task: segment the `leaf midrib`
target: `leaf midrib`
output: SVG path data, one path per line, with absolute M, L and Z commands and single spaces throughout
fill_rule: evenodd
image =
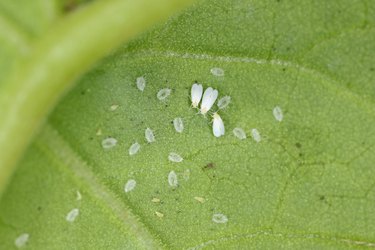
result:
M 134 214 L 129 206 L 119 200 L 116 195 L 105 186 L 99 180 L 90 169 L 90 168 L 82 159 L 50 124 L 47 123 L 42 130 L 35 143 L 37 147 L 43 151 L 47 157 L 56 162 L 58 162 L 57 167 L 63 172 L 75 179 L 85 184 L 88 188 L 92 197 L 102 202 L 104 207 L 107 207 L 112 214 L 117 217 L 119 222 L 118 225 L 125 233 L 133 234 L 134 238 L 138 240 L 138 244 L 145 249 L 162 249 L 165 244 L 159 237 L 150 231 L 151 230 L 141 222 L 139 217 Z
M 138 240 L 138 244 L 145 249 L 162 249 L 168 245 L 154 232 L 151 232 L 149 227 L 148 227 L 140 221 L 141 217 L 133 213 L 128 205 L 118 199 L 115 194 L 104 185 L 100 184 L 99 180 L 90 169 L 86 162 L 73 150 L 67 141 L 63 139 L 56 129 L 54 129 L 52 125 L 47 123 L 36 141 L 36 146 L 44 152 L 47 157 L 59 163 L 57 166 L 63 172 L 71 176 L 71 178 L 83 182 L 90 190 L 90 194 L 93 198 L 102 202 L 104 207 L 107 207 L 112 214 L 119 219 L 118 225 L 124 232 L 133 234 L 134 238 Z M 347 237 L 330 235 L 326 235 L 314 232 L 275 232 L 271 230 L 261 230 L 256 232 L 217 238 L 206 241 L 194 246 L 188 249 L 199 249 L 225 241 L 229 241 L 236 240 L 254 238 L 262 236 L 273 237 L 278 237 L 283 239 L 294 238 L 298 238 L 325 241 L 334 242 L 340 245 L 360 246 L 371 248 L 375 248 L 375 243 L 368 240 L 352 239 Z

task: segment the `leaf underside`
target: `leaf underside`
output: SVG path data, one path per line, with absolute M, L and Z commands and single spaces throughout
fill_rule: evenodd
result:
M 25 249 L 95 249 L 190 248 L 241 249 L 248 248 L 271 249 L 335 249 L 375 247 L 375 183 L 373 179 L 375 155 L 374 103 L 375 93 L 375 5 L 373 1 L 259 1 L 203 1 L 112 53 L 82 78 L 71 92 L 60 102 L 25 155 L 0 204 L 0 247 L 6 249 L 14 248 L 14 241 L 21 233 L 28 233 L 30 237 Z M 211 115 L 199 116 L 189 101 L 190 88 L 194 81 L 216 88 L 221 96 L 232 96 L 228 108 L 219 112 L 225 124 L 226 134 L 216 139 L 212 133 Z M 107 137 L 117 138 L 118 143 L 112 148 L 104 150 L 101 143 Z M 157 100 L 156 93 L 163 88 L 171 88 L 171 95 L 164 101 Z M 181 116 L 185 127 L 182 133 L 175 132 L 172 120 Z M 248 139 L 240 140 L 231 133 L 236 126 L 245 130 Z M 168 173 L 176 171 L 179 187 L 173 188 L 168 183 Z M 66 222 L 66 216 L 74 207 L 81 211 L 74 222 Z M 146 127 L 154 131 L 156 141 L 148 144 L 144 136 Z M 282 107 L 283 119 L 280 123 L 272 116 L 274 106 Z M 139 76 L 146 78 L 146 87 L 142 93 L 134 84 Z M 167 155 L 171 152 L 177 153 L 185 159 L 179 163 L 170 162 Z M 127 149 L 136 141 L 142 146 L 137 154 L 130 156 Z M 124 185 L 130 178 L 138 182 L 132 191 L 124 193 Z M 221 224 L 212 221 L 213 214 L 224 214 L 229 221 Z M 260 132 L 261 142 L 252 140 L 251 132 L 255 127 Z M 212 75 L 211 68 L 224 69 L 224 76 Z M 77 190 L 83 196 L 77 201 Z M 205 198 L 202 203 L 193 197 Z

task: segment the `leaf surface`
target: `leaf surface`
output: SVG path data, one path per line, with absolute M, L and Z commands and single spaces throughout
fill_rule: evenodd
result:
M 374 116 L 375 57 L 374 2 L 370 1 L 257 1 L 203 1 L 112 53 L 82 78 L 76 86 L 55 109 L 44 128 L 27 152 L 0 204 L 0 242 L 7 248 L 14 246 L 14 240 L 22 233 L 29 233 L 30 237 L 26 247 L 32 249 L 108 248 L 113 249 L 170 248 L 245 249 L 346 249 L 375 247 L 375 218 L 374 145 L 375 141 Z M 232 96 L 228 108 L 219 112 L 225 124 L 226 134 L 219 139 L 212 135 L 211 115 L 204 117 L 190 107 L 189 94 L 194 81 L 219 89 L 219 96 Z M 173 127 L 173 119 L 180 116 L 184 123 L 184 131 L 178 134 Z M 165 87 L 173 91 L 163 102 L 157 99 L 157 92 Z M 247 133 L 247 139 L 241 141 L 231 133 L 238 126 Z M 65 217 L 74 207 L 81 211 L 75 221 L 69 223 Z M 116 138 L 117 144 L 109 149 L 103 149 L 102 142 L 107 138 Z M 168 176 L 172 170 L 177 174 L 178 187 L 170 187 Z M 146 143 L 145 128 L 152 128 L 156 142 Z M 184 160 L 178 163 L 169 161 L 167 156 L 172 152 L 179 154 Z M 136 86 L 136 79 L 141 76 L 147 80 L 143 93 Z M 284 114 L 281 123 L 273 115 L 273 110 L 278 105 Z M 129 147 L 137 141 L 141 146 L 137 154 L 129 155 Z M 136 180 L 136 186 L 130 192 L 123 191 L 128 180 Z M 213 218 L 220 213 L 229 220 L 219 224 Z M 251 137 L 254 128 L 259 131 L 261 139 L 258 143 Z M 221 68 L 224 73 L 221 77 L 211 73 L 212 68 Z

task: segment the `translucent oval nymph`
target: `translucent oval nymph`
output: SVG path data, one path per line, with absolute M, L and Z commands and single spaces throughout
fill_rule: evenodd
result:
M 146 81 L 144 77 L 142 76 L 143 77 L 138 77 L 136 80 L 136 85 L 139 90 L 143 92 L 145 88 L 146 84 Z
M 129 155 L 133 155 L 137 153 L 139 150 L 141 146 L 140 145 L 138 142 L 134 142 L 136 143 L 133 143 L 130 147 L 128 151 L 129 153 Z
M 184 126 L 182 118 L 178 117 L 173 120 L 173 124 L 175 129 L 178 133 L 182 133 L 184 128 Z
M 275 106 L 277 107 L 274 107 L 273 111 L 273 115 L 276 120 L 280 122 L 283 120 L 283 114 L 281 108 L 279 106 Z
M 233 133 L 238 139 L 242 140 L 247 138 L 246 134 L 242 128 L 237 127 L 233 129 Z
M 27 243 L 29 239 L 29 235 L 28 233 L 24 233 L 20 235 L 15 239 L 14 243 L 17 248 L 21 248 L 25 246 Z
M 171 89 L 167 88 L 165 88 L 160 90 L 159 90 L 157 94 L 157 98 L 161 101 L 165 100 L 171 93 Z
M 124 188 L 125 193 L 127 193 L 133 190 L 136 186 L 136 181 L 133 179 L 129 179 L 125 185 Z
M 153 132 L 150 128 L 146 128 L 145 133 L 145 137 L 148 143 L 151 143 L 155 141 L 155 137 Z
M 172 152 L 170 153 L 169 153 L 168 157 L 169 161 L 174 162 L 182 162 L 183 160 L 183 159 L 179 154 Z
M 178 185 L 178 181 L 177 174 L 173 171 L 171 171 L 168 175 L 168 182 L 171 187 L 177 187 Z
M 212 220 L 213 222 L 221 224 L 229 222 L 228 221 L 228 219 L 226 215 L 219 213 L 215 214 L 214 214 L 212 218 Z
M 260 142 L 261 140 L 261 136 L 258 130 L 254 128 L 255 129 L 251 129 L 253 130 L 251 131 L 253 139 L 257 142 Z
M 116 146 L 117 142 L 117 139 L 110 137 L 108 138 L 103 139 L 101 145 L 102 143 L 102 148 L 105 149 L 109 149 L 115 146 Z
M 219 76 L 220 78 L 220 76 L 224 76 L 224 70 L 220 68 L 216 67 L 212 68 L 211 68 L 210 72 L 215 76 Z
M 72 209 L 69 213 L 68 213 L 66 217 L 66 221 L 70 222 L 74 222 L 77 217 L 79 214 L 79 209 L 77 208 Z
M 219 109 L 224 109 L 229 105 L 231 101 L 231 97 L 229 96 L 225 96 L 220 99 L 218 101 L 217 105 Z

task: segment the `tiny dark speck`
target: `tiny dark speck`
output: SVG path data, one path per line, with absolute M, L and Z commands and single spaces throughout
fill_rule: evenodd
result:
M 374 71 L 375 69 L 375 68 L 371 67 L 373 68 L 370 68 L 370 71 Z
M 323 194 L 321 197 L 320 195 L 320 200 L 324 200 L 325 198 L 325 196 Z
M 214 163 L 211 162 L 207 164 L 202 168 L 205 169 L 210 169 L 215 168 L 215 167 Z
M 169 107 L 169 105 L 167 104 L 165 104 L 165 107 Z
M 42 209 L 41 205 L 40 207 L 39 205 L 37 208 L 38 211 L 41 211 Z
M 283 70 L 285 73 L 286 69 L 287 68 L 282 68 L 282 72 Z
M 294 145 L 298 148 L 301 148 L 302 147 L 301 143 L 298 142 Z

